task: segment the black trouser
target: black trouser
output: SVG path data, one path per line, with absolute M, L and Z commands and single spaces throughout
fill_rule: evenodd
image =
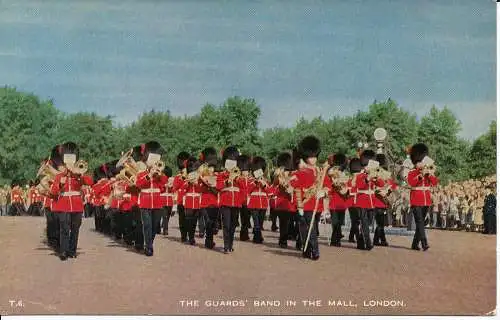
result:
M 104 210 L 103 230 L 103 233 L 107 235 L 112 235 L 112 221 L 113 209 L 109 208 Z
M 32 204 L 31 204 L 28 210 L 28 214 L 32 216 L 42 216 L 42 210 L 41 212 L 42 207 L 42 203 L 40 202 L 36 202 Z
M 94 207 L 95 226 L 97 231 L 99 232 L 103 232 L 103 227 L 105 211 L 103 204 L 102 205 Z
M 219 209 L 215 207 L 207 207 L 209 208 L 204 208 L 200 210 L 200 215 L 203 215 L 205 220 L 205 228 L 206 232 L 205 243 L 205 247 L 209 248 L 213 248 L 214 244 L 213 237 L 215 236 L 213 235 L 217 233 L 217 220 L 219 216 Z
M 361 208 L 361 229 L 362 247 L 359 247 L 365 249 L 370 249 L 372 248 L 372 244 L 370 236 L 370 229 L 371 219 L 372 219 L 374 215 L 375 209 L 373 209 Z
M 349 208 L 349 214 L 351 222 L 351 225 L 349 237 L 349 241 L 356 241 L 358 248 L 362 248 L 363 246 L 363 242 L 361 237 L 360 236 L 360 209 L 358 208 L 353 207 Z
M 110 218 L 110 234 L 117 240 L 121 239 L 120 229 L 120 225 L 121 213 L 118 208 L 111 208 L 108 210 L 108 214 Z
M 387 245 L 384 228 L 385 226 L 385 209 L 381 208 L 377 208 L 375 214 L 376 229 L 375 229 L 373 241 L 374 245 Z
M 153 250 L 153 244 L 155 236 L 160 224 L 161 213 L 161 209 L 148 209 L 140 208 L 141 215 L 142 227 L 143 231 L 145 246 L 146 249 Z
M 184 230 L 186 231 L 188 240 L 189 242 L 193 243 L 195 240 L 196 227 L 200 210 L 198 209 L 193 209 L 185 208 L 184 211 L 185 211 L 184 224 Z
M 205 235 L 206 229 L 206 220 L 204 215 L 200 213 L 202 212 L 200 210 L 198 213 L 197 223 L 198 221 L 198 232 L 200 236 L 201 237 L 203 237 Z
M 278 229 L 277 222 L 278 216 L 276 211 L 275 210 L 271 210 L 269 220 L 271 220 L 272 223 L 271 230 L 275 231 L 274 230 Z M 263 227 L 263 225 L 264 219 L 263 219 L 261 223 L 261 229 L 264 230 Z M 264 216 L 265 218 L 265 210 L 264 212 Z
M 297 213 L 295 214 L 294 215 L 292 220 L 291 218 L 293 224 L 292 227 L 292 231 L 295 235 L 296 245 L 296 249 L 298 250 L 302 250 L 302 246 L 304 242 L 305 244 L 305 239 L 303 239 L 301 234 L 300 231 L 300 223 L 302 219 L 302 217 Z
M 484 223 L 484 231 L 482 231 L 486 234 L 496 234 L 496 214 L 488 213 L 487 213 L 483 215 Z
M 340 245 L 341 243 L 342 229 L 342 223 L 344 219 L 345 215 L 345 210 L 338 210 L 340 211 L 335 211 L 331 212 L 332 228 L 332 232 L 330 244 L 335 245 Z
M 163 207 L 162 216 L 162 222 L 161 227 L 163 230 L 163 234 L 168 234 L 168 226 L 169 222 L 172 212 L 172 207 L 170 206 L 168 207 Z
M 133 226 L 132 225 L 133 233 L 133 237 L 135 244 L 136 249 L 142 249 L 144 246 L 144 238 L 143 227 L 141 210 L 136 206 L 134 206 L 131 213 Z
M 241 241 L 245 241 L 249 240 L 248 230 L 250 222 L 250 217 L 253 217 L 253 215 L 250 211 L 246 206 L 243 206 L 239 211 L 241 223 L 240 234 L 240 239 Z M 254 222 L 255 224 L 255 219 Z
M 124 242 L 128 245 L 132 245 L 134 240 L 133 218 L 132 211 L 124 211 L 122 212 L 121 213 L 121 218 L 120 222 L 121 224 L 120 229 L 123 235 Z
M 282 245 L 286 245 L 290 235 L 293 231 L 294 230 L 290 230 L 290 224 L 293 227 L 290 222 L 294 223 L 293 222 L 293 217 L 291 212 L 286 211 L 276 210 L 276 215 L 278 216 L 279 222 L 279 229 L 280 235 L 278 244 Z
M 309 211 L 304 213 L 303 217 L 299 215 L 299 229 L 302 241 L 304 245 L 307 240 L 309 229 L 312 223 L 312 228 L 307 246 L 305 252 L 305 256 L 310 258 L 314 257 L 319 256 L 319 249 L 318 242 L 317 229 L 316 231 L 317 226 L 315 221 L 316 217 L 313 217 L 313 212 Z
M 414 218 L 416 227 L 414 236 L 412 244 L 412 248 L 418 247 L 420 242 L 422 244 L 422 248 L 428 246 L 426 237 L 425 230 L 424 220 L 426 215 L 430 208 L 429 206 L 412 206 L 410 209 Z
M 155 218 L 158 223 L 154 225 L 156 229 L 155 230 L 156 234 L 161 234 L 162 221 L 166 213 L 165 209 L 163 207 L 158 209 L 154 212 Z
M 177 209 L 178 213 L 179 229 L 180 229 L 181 237 L 181 241 L 183 242 L 187 241 L 187 231 L 185 228 L 185 210 L 184 206 L 180 205 L 178 205 Z
M 262 234 L 261 223 L 265 216 L 266 210 L 267 209 L 252 209 L 250 210 L 253 222 L 253 242 L 260 243 L 262 243 L 264 239 L 263 238 Z
M 58 212 L 54 213 L 59 223 L 60 237 L 59 253 L 64 254 L 69 254 L 73 255 L 76 254 L 78 243 L 79 231 L 82 221 L 82 213 L 76 213 Z
M 49 246 L 56 248 L 59 246 L 59 223 L 57 219 L 57 217 L 55 217 L 54 213 L 51 212 L 49 208 L 45 208 L 45 214 L 47 221 L 47 227 L 46 231 L 47 235 L 47 239 Z
M 91 217 L 92 215 L 92 205 L 90 203 L 86 203 L 84 206 L 84 217 Z
M 222 216 L 223 227 L 224 249 L 227 250 L 233 249 L 234 234 L 236 227 L 236 223 L 238 219 L 239 208 L 235 207 L 228 207 L 224 206 L 220 208 Z
M 18 216 L 25 215 L 25 211 L 24 206 L 22 203 L 11 203 L 8 213 L 9 216 Z

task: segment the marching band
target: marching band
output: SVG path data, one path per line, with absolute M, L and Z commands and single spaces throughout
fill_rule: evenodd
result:
M 318 242 L 318 223 L 322 214 L 329 213 L 332 221 L 331 246 L 341 247 L 342 229 L 347 209 L 352 223 L 348 241 L 357 244 L 357 249 L 370 250 L 375 246 L 388 246 L 384 229 L 388 198 L 398 186 L 388 170 L 385 156 L 368 149 L 359 153 L 359 157 L 349 159 L 342 153 L 330 155 L 324 164 L 318 165 L 318 157 L 321 152 L 320 140 L 313 136 L 307 136 L 300 141 L 293 151 L 279 153 L 275 160 L 275 167 L 270 173 L 265 159 L 259 156 L 242 155 L 235 145 L 222 149 L 220 162 L 217 151 L 211 147 L 205 148 L 197 158 L 184 151 L 177 155 L 178 174 L 174 174 L 161 160 L 165 150 L 157 141 L 151 141 L 132 148 L 118 159 L 99 165 L 89 176 L 87 162 L 79 159 L 79 148 L 74 142 L 68 142 L 54 147 L 49 158 L 43 160 L 37 175 L 37 184 L 30 189 L 30 203 L 37 204 L 31 209 L 43 208 L 47 221 L 47 243 L 58 251 L 61 260 L 77 257 L 78 236 L 83 214 L 94 217 L 96 230 L 124 243 L 149 257 L 154 255 L 153 245 L 156 234 L 168 235 L 168 227 L 171 217 L 178 213 L 181 242 L 195 246 L 196 225 L 205 239 L 204 247 L 210 249 L 217 247 L 213 237 L 222 229 L 224 253 L 229 254 L 234 251 L 234 238 L 237 225 L 240 225 L 240 241 L 248 241 L 251 227 L 254 243 L 261 244 L 264 240 L 262 232 L 267 211 L 279 220 L 279 233 L 278 246 L 287 249 L 289 240 L 295 241 L 295 247 L 305 258 L 316 260 L 320 257 Z M 413 167 L 408 171 L 407 182 L 411 189 L 411 209 L 415 218 L 416 230 L 412 246 L 413 250 L 429 249 L 424 227 L 424 219 L 432 204 L 431 189 L 438 184 L 433 160 L 429 158 L 426 144 L 416 143 L 409 152 Z M 16 185 L 12 185 L 12 204 L 22 204 Z M 373 241 L 370 237 L 369 226 L 373 220 L 377 223 Z

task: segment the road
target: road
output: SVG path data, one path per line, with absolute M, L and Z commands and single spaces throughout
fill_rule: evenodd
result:
M 78 258 L 62 262 L 43 242 L 45 219 L 40 217 L 0 217 L 0 244 L 3 251 L 0 269 L 0 313 L 12 315 L 55 314 L 95 315 L 251 315 L 307 315 L 481 315 L 496 309 L 496 237 L 473 233 L 432 230 L 427 233 L 431 249 L 426 252 L 410 250 L 411 238 L 400 236 L 389 236 L 390 247 L 377 247 L 370 252 L 355 250 L 353 244 L 344 242 L 342 248 L 326 246 L 326 239 L 320 242 L 321 259 L 317 261 L 305 260 L 295 249 L 282 249 L 277 246 L 278 233 L 264 232 L 265 244 L 235 241 L 235 252 L 226 256 L 221 251 L 221 231 L 216 240 L 218 250 L 209 250 L 202 247 L 202 240 L 195 246 L 180 244 L 180 234 L 175 225 L 171 225 L 169 237 L 158 236 L 155 241 L 155 254 L 152 258 L 139 254 L 94 231 L 92 219 L 84 219 L 80 234 Z

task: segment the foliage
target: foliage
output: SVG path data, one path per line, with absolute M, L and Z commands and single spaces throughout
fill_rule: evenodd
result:
M 48 156 L 53 145 L 73 140 L 80 146 L 82 159 L 89 161 L 91 169 L 105 161 L 117 159 L 122 151 L 151 140 L 159 141 L 165 150 L 164 157 L 168 165 L 174 168 L 176 155 L 182 150 L 197 156 L 204 147 L 211 146 L 219 150 L 231 144 L 237 145 L 241 151 L 250 155 L 261 155 L 272 161 L 282 151 L 293 149 L 301 138 L 310 134 L 316 135 L 322 143 L 320 161 L 324 161 L 329 154 L 341 152 L 351 156 L 356 155 L 357 142 L 368 142 L 371 148 L 375 148 L 373 133 L 377 127 L 384 127 L 388 133 L 386 147 L 395 159 L 403 159 L 405 147 L 419 141 L 427 144 L 430 149 L 430 155 L 438 163 L 440 178 L 443 182 L 466 179 L 494 173 L 496 169 L 496 121 L 492 122 L 488 131 L 471 143 L 458 137 L 461 127 L 460 123 L 448 108 L 439 109 L 434 107 L 418 121 L 416 115 L 408 112 L 391 99 L 381 102 L 374 101 L 366 110 L 347 117 L 335 116 L 327 120 L 320 117 L 309 120 L 300 118 L 293 127 L 286 128 L 280 127 L 259 130 L 258 123 L 261 111 L 255 100 L 238 97 L 230 97 L 220 105 L 206 104 L 197 115 L 176 117 L 167 112 L 150 111 L 144 113 L 133 123 L 121 126 L 114 124 L 112 117 L 104 117 L 91 113 L 64 114 L 56 109 L 51 101 L 41 101 L 35 96 L 6 87 L 0 89 L 0 177 L 0 183 L 8 183 L 13 179 L 33 179 L 41 159 Z

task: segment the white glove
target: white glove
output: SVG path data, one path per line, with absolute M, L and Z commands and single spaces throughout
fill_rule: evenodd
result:
M 176 204 L 174 205 L 173 205 L 172 209 L 172 213 L 178 212 L 177 211 L 177 204 Z
M 298 212 L 300 216 L 303 216 L 304 214 L 304 210 L 302 209 L 298 209 Z

